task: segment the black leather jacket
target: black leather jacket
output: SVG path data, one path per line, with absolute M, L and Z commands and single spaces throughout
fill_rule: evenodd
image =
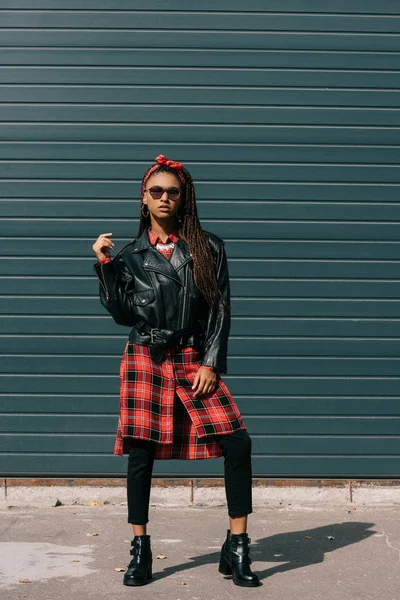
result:
M 227 259 L 223 240 L 214 234 L 206 232 L 217 268 L 218 283 L 223 299 L 216 310 L 210 310 L 205 300 L 194 283 L 193 272 L 193 261 L 188 247 L 180 237 L 169 260 L 150 244 L 146 228 L 142 235 L 128 244 L 109 262 L 102 264 L 95 263 L 93 267 L 100 281 L 99 292 L 101 302 L 118 324 L 131 327 L 129 340 L 137 344 L 149 346 L 152 358 L 158 362 L 165 360 L 166 348 L 177 345 L 194 346 L 200 351 L 200 364 L 211 366 L 223 373 L 227 373 L 227 348 L 231 322 L 230 307 L 230 289 Z

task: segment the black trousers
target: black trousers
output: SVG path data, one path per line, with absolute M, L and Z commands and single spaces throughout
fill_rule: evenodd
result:
M 215 436 L 223 453 L 224 461 L 224 474 L 225 488 L 229 517 L 240 517 L 252 513 L 252 490 L 251 439 L 246 430 L 239 430 L 232 433 Z M 132 438 L 128 459 L 127 481 L 128 523 L 140 525 L 147 524 L 149 520 L 149 505 L 152 475 L 156 444 L 151 441 Z

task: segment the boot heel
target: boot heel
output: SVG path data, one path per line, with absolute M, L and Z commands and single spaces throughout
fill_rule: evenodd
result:
M 221 556 L 220 559 L 219 568 L 219 572 L 224 575 L 232 575 L 232 570 L 229 564 L 223 556 Z

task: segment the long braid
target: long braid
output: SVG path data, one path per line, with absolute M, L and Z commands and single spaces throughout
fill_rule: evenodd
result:
M 183 176 L 184 181 L 182 198 L 178 213 L 180 219 L 179 230 L 179 235 L 187 245 L 192 255 L 194 266 L 194 282 L 211 308 L 217 307 L 222 298 L 221 293 L 218 287 L 215 263 L 206 235 L 202 228 L 198 217 L 197 210 L 194 184 L 191 176 L 185 167 L 180 168 L 178 173 L 176 169 L 164 164 L 151 166 L 143 176 L 142 185 L 142 192 L 149 176 L 158 172 L 168 172 L 178 176 L 181 181 Z M 140 210 L 140 217 L 138 233 L 138 237 L 151 225 L 151 221 L 149 212 L 145 217 Z

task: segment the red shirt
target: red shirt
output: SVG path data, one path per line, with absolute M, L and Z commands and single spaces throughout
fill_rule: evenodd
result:
M 150 243 L 161 253 L 169 260 L 171 258 L 175 245 L 179 239 L 179 234 L 175 231 L 169 234 L 166 241 L 162 242 L 161 238 L 157 234 L 153 233 L 151 225 L 148 229 L 148 235 Z

